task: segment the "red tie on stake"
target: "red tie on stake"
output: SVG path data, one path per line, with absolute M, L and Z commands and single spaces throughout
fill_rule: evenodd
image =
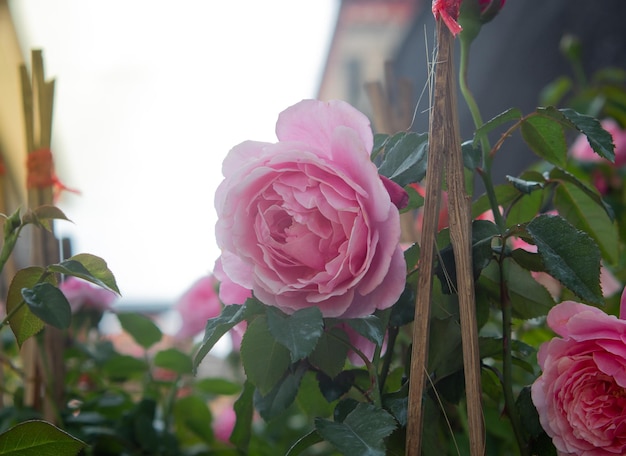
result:
M 461 0 L 434 0 L 433 12 L 437 21 L 437 41 L 438 51 L 435 64 L 434 87 L 429 128 L 429 144 L 421 254 L 419 265 L 420 270 L 414 319 L 406 450 L 406 456 L 421 456 L 423 417 L 422 399 L 426 383 L 433 265 L 436 252 L 435 245 L 443 174 L 445 169 L 448 192 L 448 206 L 450 221 L 450 236 L 455 258 L 463 353 L 471 456 L 482 456 L 485 451 L 484 425 L 481 400 L 480 363 L 472 270 L 470 201 L 465 189 L 464 173 L 458 119 L 453 51 L 454 36 L 462 30 L 457 21 Z

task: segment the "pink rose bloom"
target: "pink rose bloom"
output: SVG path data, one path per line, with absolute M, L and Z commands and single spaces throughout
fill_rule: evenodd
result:
M 185 339 L 192 338 L 203 331 L 206 325 L 208 319 L 218 316 L 221 312 L 221 304 L 218 298 L 217 291 L 217 281 L 214 276 L 209 275 L 196 281 L 179 299 L 174 307 L 181 316 L 182 324 L 176 335 L 176 339 Z
M 547 323 L 559 336 L 541 346 L 538 353 L 538 362 L 544 373 L 532 384 L 532 399 L 538 411 L 541 424 L 546 432 L 552 439 L 559 455 L 598 456 L 626 454 L 626 323 L 623 319 L 626 315 L 626 289 L 621 300 L 620 319 L 606 314 L 597 308 L 571 301 L 565 301 L 552 308 L 548 315 Z
M 229 440 L 236 423 L 236 414 L 232 406 L 228 407 L 223 407 L 221 411 L 215 416 L 212 423 L 212 427 L 215 438 L 220 442 L 230 444 Z
M 280 113 L 276 128 L 278 143 L 245 142 L 233 148 L 224 161 L 222 170 L 225 178 L 217 189 L 215 200 L 218 217 L 215 236 L 222 253 L 220 259 L 224 274 L 235 284 L 252 291 L 259 300 L 290 314 L 302 308 L 317 306 L 325 317 L 361 317 L 393 305 L 404 289 L 406 267 L 399 244 L 400 232 L 399 214 L 386 187 L 394 183 L 382 181 L 369 157 L 374 142 L 368 118 L 345 102 L 305 100 Z
M 65 279 L 58 287 L 63 292 L 71 307 L 73 314 L 82 309 L 87 310 L 94 310 L 102 312 L 112 309 L 112 304 L 117 298 L 116 294 L 109 290 L 93 285 L 90 282 L 71 276 Z
M 226 305 L 237 304 L 244 304 L 246 300 L 252 296 L 251 290 L 243 287 L 235 283 L 224 273 L 220 258 L 219 257 L 214 266 L 214 276 L 220 281 L 219 292 L 219 298 L 222 303 Z
M 621 128 L 617 122 L 609 118 L 601 121 L 601 126 L 610 133 L 613 139 L 615 156 L 614 167 L 620 167 L 626 164 L 626 131 Z M 585 136 L 581 134 L 575 141 L 570 150 L 571 156 L 580 161 L 587 162 L 609 162 L 594 152 Z

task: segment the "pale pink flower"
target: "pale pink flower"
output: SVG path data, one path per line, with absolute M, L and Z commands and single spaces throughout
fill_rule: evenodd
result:
M 368 118 L 345 102 L 305 100 L 280 113 L 276 128 L 278 143 L 245 142 L 232 149 L 224 161 L 222 170 L 225 178 L 217 189 L 215 203 L 218 215 L 216 238 L 222 252 L 220 260 L 225 275 L 234 283 L 253 292 L 256 298 L 289 314 L 303 308 L 317 306 L 325 317 L 361 317 L 393 305 L 404 289 L 406 267 L 399 244 L 400 232 L 399 213 L 388 192 L 369 156 L 373 146 L 373 136 Z
M 230 444 L 229 440 L 236 423 L 236 414 L 232 406 L 228 406 L 220 407 L 219 411 L 214 413 L 212 427 L 215 438 L 220 442 Z
M 547 323 L 559 336 L 541 346 L 538 353 L 538 363 L 544 372 L 532 385 L 532 399 L 537 409 L 542 427 L 551 438 L 560 455 L 595 456 L 626 455 L 626 323 L 623 319 L 626 309 L 626 289 L 621 298 L 621 319 L 608 315 L 597 308 L 571 301 L 565 301 L 555 306 L 548 314 Z
M 71 276 L 65 279 L 59 286 L 69 303 L 73 313 L 83 310 L 94 310 L 102 312 L 112 309 L 112 304 L 117 298 L 116 294 L 109 290 L 93 285 L 90 282 Z
M 219 290 L 219 296 L 220 300 L 224 305 L 239 304 L 244 304 L 246 300 L 252 296 L 252 291 L 234 282 L 224 273 L 221 262 L 221 258 L 219 258 L 215 263 L 214 270 L 214 275 L 220 283 Z
M 217 293 L 217 279 L 212 275 L 208 275 L 196 281 L 179 299 L 175 304 L 175 308 L 181 317 L 182 323 L 180 328 L 175 337 L 178 339 L 185 339 L 192 338 L 204 331 L 205 326 L 208 319 L 213 318 L 219 315 L 221 311 L 221 305 Z

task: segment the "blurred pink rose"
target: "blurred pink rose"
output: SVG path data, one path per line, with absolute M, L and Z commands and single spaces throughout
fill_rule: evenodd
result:
M 75 277 L 69 276 L 58 286 L 67 299 L 72 309 L 72 313 L 76 313 L 80 310 L 96 310 L 101 312 L 112 309 L 112 304 L 117 298 L 116 294 L 109 290 L 93 285 L 89 282 Z
M 601 121 L 602 127 L 612 135 L 613 140 L 615 147 L 615 159 L 614 166 L 620 167 L 626 164 L 626 130 L 622 129 L 613 119 L 605 119 Z M 580 135 L 573 144 L 570 150 L 571 156 L 580 161 L 587 162 L 609 162 L 594 152 L 589 143 L 585 135 Z
M 236 414 L 232 406 L 221 407 L 220 411 L 216 413 L 213 419 L 212 427 L 215 438 L 220 442 L 230 444 L 229 440 L 236 422 Z
M 544 373 L 532 384 L 532 399 L 537 409 L 543 428 L 551 438 L 560 455 L 600 456 L 626 454 L 626 321 L 606 314 L 597 308 L 571 301 L 565 301 L 554 307 L 548 314 L 547 323 L 559 336 L 541 346 L 538 353 L 538 362 Z M 626 289 L 622 295 L 620 318 L 624 318 L 626 309 Z
M 233 148 L 223 162 L 224 180 L 217 189 L 215 203 L 218 215 L 216 238 L 222 253 L 220 259 L 224 274 L 235 284 L 252 291 L 259 300 L 289 313 L 316 305 L 326 317 L 359 317 L 392 306 L 403 291 L 406 268 L 399 243 L 400 233 L 399 213 L 386 188 L 369 156 L 373 146 L 373 135 L 367 117 L 346 103 L 340 101 L 322 102 L 314 100 L 304 100 L 281 113 L 276 126 L 278 143 L 245 142 Z
M 206 325 L 207 320 L 215 317 L 219 315 L 221 311 L 221 305 L 216 291 L 217 285 L 217 280 L 213 275 L 209 275 L 196 281 L 179 299 L 174 307 L 181 316 L 182 324 L 176 335 L 176 339 L 183 339 L 192 338 L 203 331 Z

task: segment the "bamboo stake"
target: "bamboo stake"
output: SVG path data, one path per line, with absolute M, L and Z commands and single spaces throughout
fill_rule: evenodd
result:
M 45 353 L 39 353 L 35 338 L 31 338 L 24 343 L 22 353 L 26 375 L 25 398 L 27 404 L 42 410 L 45 420 L 56 422 L 58 406 L 62 403 L 64 391 L 64 382 L 65 368 L 63 358 L 64 333 L 47 325 L 43 336 Z M 41 50 L 33 50 L 31 55 L 32 67 L 32 84 L 24 65 L 20 66 L 27 151 L 29 153 L 42 148 L 49 149 L 51 145 L 53 106 L 55 81 L 46 81 L 42 54 Z M 54 234 L 43 230 L 31 230 L 31 262 L 35 265 L 44 266 L 59 261 L 58 244 Z M 45 204 L 53 204 L 53 190 L 51 186 L 28 188 L 28 205 L 32 209 Z
M 443 22 L 437 20 L 437 60 L 435 67 L 434 87 L 429 129 L 429 165 L 427 169 L 421 256 L 413 334 L 406 452 L 407 456 L 417 456 L 421 454 L 423 418 L 423 399 L 427 373 L 430 311 L 432 292 L 432 274 L 443 170 L 446 169 L 449 192 L 450 234 L 455 256 L 463 347 L 463 353 L 468 407 L 471 456 L 484 455 L 484 429 L 481 403 L 480 370 L 471 255 L 471 222 L 469 208 L 469 199 L 465 192 L 464 175 L 459 133 L 453 53 L 454 38 Z
M 449 49 L 447 61 L 444 65 L 447 70 L 445 75 L 448 94 L 446 99 L 445 136 L 450 141 L 444 151 L 448 152 L 446 159 L 446 178 L 448 186 L 448 204 L 450 235 L 455 261 L 462 341 L 470 447 L 470 455 L 481 456 L 485 454 L 485 446 L 484 423 L 482 411 L 482 401 L 481 374 L 472 259 L 472 234 L 471 203 L 466 191 L 463 160 L 458 120 L 456 74 L 454 70 L 452 35 L 449 31 L 446 45 Z M 442 42 L 439 46 L 441 52 Z

